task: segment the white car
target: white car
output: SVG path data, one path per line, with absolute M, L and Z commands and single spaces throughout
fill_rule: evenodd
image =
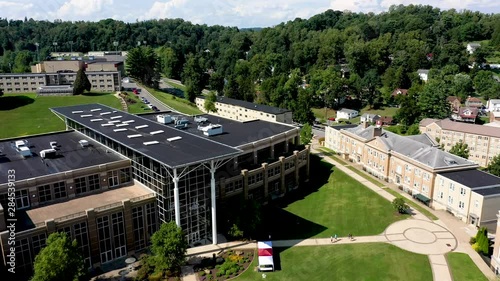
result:
M 154 107 L 153 105 L 149 103 L 149 104 L 146 105 L 151 109 Z

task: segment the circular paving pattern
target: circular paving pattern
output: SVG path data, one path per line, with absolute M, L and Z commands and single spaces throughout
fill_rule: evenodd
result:
M 405 230 L 403 234 L 408 240 L 417 243 L 425 244 L 429 244 L 434 243 L 437 239 L 436 235 L 432 232 L 428 230 L 420 228 L 408 228 L 410 229 Z
M 405 250 L 421 254 L 429 255 L 442 254 L 449 252 L 455 249 L 457 245 L 457 241 L 451 232 L 442 226 L 432 222 L 422 220 L 408 219 L 391 224 L 386 230 L 384 234 L 388 242 Z

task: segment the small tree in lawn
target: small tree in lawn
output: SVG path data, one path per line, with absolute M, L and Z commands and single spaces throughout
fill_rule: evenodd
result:
M 392 204 L 397 211 L 402 214 L 408 212 L 406 211 L 410 208 L 409 207 L 406 203 L 403 197 L 396 197 L 392 202 Z
M 461 141 L 460 141 L 454 145 L 449 151 L 450 153 L 463 158 L 468 159 L 469 155 L 469 153 L 468 144 L 465 143 Z
M 83 67 L 82 67 L 78 70 L 73 87 L 73 95 L 80 95 L 84 93 L 84 91 L 90 91 L 92 86 L 87 76 L 86 75 Z
M 217 109 L 215 105 L 217 98 L 214 92 L 212 90 L 205 99 L 204 106 L 205 110 L 208 112 L 217 112 Z
M 75 239 L 72 242 L 65 232 L 57 232 L 49 235 L 46 245 L 35 258 L 34 265 L 34 274 L 31 281 L 77 281 L 83 274 L 84 263 L 80 254 L 80 250 Z
M 311 141 L 313 136 L 312 132 L 312 128 L 310 124 L 307 123 L 302 126 L 300 133 L 300 139 L 302 144 L 309 144 Z
M 151 238 L 151 248 L 153 263 L 155 267 L 155 272 L 163 272 L 168 270 L 173 271 L 178 271 L 185 260 L 186 251 L 188 244 L 182 229 L 175 224 L 175 222 L 169 222 L 161 225 L 160 229 L 153 234 Z

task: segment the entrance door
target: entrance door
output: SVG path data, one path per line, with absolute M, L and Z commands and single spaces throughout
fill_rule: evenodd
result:
M 470 222 L 472 225 L 476 225 L 476 218 L 471 216 L 470 218 Z

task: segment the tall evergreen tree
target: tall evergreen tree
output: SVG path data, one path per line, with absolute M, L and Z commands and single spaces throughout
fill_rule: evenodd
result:
M 85 72 L 83 67 L 82 67 L 78 70 L 73 87 L 73 95 L 80 95 L 84 93 L 84 91 L 90 91 L 92 86 Z

